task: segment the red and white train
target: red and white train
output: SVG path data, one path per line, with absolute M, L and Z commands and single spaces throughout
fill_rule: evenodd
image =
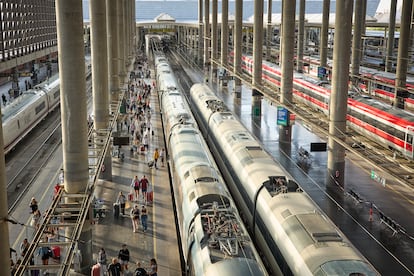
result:
M 359 88 L 364 92 L 372 96 L 380 98 L 385 100 L 390 103 L 394 101 L 395 95 L 394 93 L 395 89 L 395 84 L 396 74 L 375 69 L 361 66 L 360 69 L 360 79 Z M 406 89 L 409 94 L 404 103 L 405 108 L 409 109 L 414 110 L 414 78 L 407 75 L 406 82 Z M 315 57 L 305 57 L 303 62 L 307 65 L 303 67 L 303 71 L 313 76 L 318 76 L 319 59 Z M 332 62 L 328 60 L 328 67 L 331 68 Z M 328 70 L 328 77 L 330 77 L 329 72 Z
M 369 138 L 393 150 L 401 153 L 408 158 L 413 159 L 414 116 L 414 114 L 407 111 L 395 108 L 391 105 L 372 98 L 366 95 L 361 95 L 351 96 L 348 99 L 348 107 L 347 122 L 348 126 Z M 312 107 L 328 115 L 329 110 L 330 96 L 331 91 L 330 86 L 302 74 L 295 73 L 293 79 L 293 97 L 295 101 L 300 102 Z M 268 62 L 263 62 L 262 73 L 263 80 L 275 86 L 281 87 L 281 71 L 280 67 Z M 244 72 L 251 75 L 252 72 L 253 60 L 251 56 L 242 56 L 242 68 Z

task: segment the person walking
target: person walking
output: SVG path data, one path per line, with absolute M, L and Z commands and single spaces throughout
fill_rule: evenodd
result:
M 164 148 L 162 148 L 159 154 L 159 159 L 160 157 L 162 167 L 164 167 L 164 164 L 165 152 Z
M 141 212 L 141 222 L 143 229 L 144 234 L 147 230 L 147 223 L 148 215 L 147 210 L 145 206 L 146 205 L 142 205 Z
M 148 133 L 144 133 L 142 139 L 142 143 L 144 147 L 145 152 L 147 152 L 149 147 L 149 140 Z
M 148 275 L 147 271 L 143 268 L 142 267 L 140 262 L 138 260 L 136 264 L 137 266 L 137 268 L 136 268 L 134 276 L 148 276 Z
M 102 272 L 104 275 L 106 274 L 108 270 L 107 265 L 107 256 L 104 248 L 101 248 L 98 253 L 98 257 L 97 262 L 100 264 Z
M 152 258 L 150 261 L 150 266 L 149 270 L 148 275 L 153 276 L 157 276 L 157 263 L 155 258 Z
M 120 210 L 122 215 L 125 216 L 125 210 L 126 198 L 124 194 L 120 190 L 117 201 L 120 205 Z
M 25 255 L 29 248 L 30 244 L 31 243 L 29 243 L 27 238 L 25 238 L 21 244 L 20 247 L 20 254 L 23 259 Z
M 38 203 L 34 197 L 32 197 L 29 206 L 31 208 L 31 212 L 33 215 L 35 211 L 38 210 Z
M 140 216 L 140 211 L 137 204 L 136 206 L 135 204 L 134 208 L 131 209 L 131 214 L 130 212 L 132 222 L 133 230 L 134 233 L 138 232 L 138 227 Z
M 148 203 L 147 202 L 147 191 L 149 183 L 149 182 L 145 175 L 144 175 L 140 181 L 141 190 L 143 195 L 144 200 L 144 204 Z
M 109 276 L 121 276 L 121 274 L 122 268 L 120 263 L 119 263 L 117 258 L 112 258 L 112 261 L 110 265 L 109 263 L 108 270 Z
M 159 152 L 158 148 L 156 148 L 153 155 L 154 164 L 154 168 L 157 169 L 158 169 L 157 167 L 157 163 L 159 156 Z
M 35 228 L 36 232 L 38 230 L 40 225 L 41 215 L 40 211 L 37 208 L 36 212 L 35 210 L 32 216 L 31 225 L 31 226 Z
M 41 246 L 40 248 L 39 246 L 38 255 L 37 253 L 38 257 L 40 255 L 42 262 L 43 265 L 48 265 L 49 258 L 52 257 L 52 252 L 50 247 L 46 246 Z M 43 241 L 46 243 L 47 243 L 47 238 Z
M 138 201 L 139 199 L 140 182 L 140 180 L 139 180 L 137 175 L 132 179 L 131 186 L 133 188 L 135 197 L 135 201 Z
M 128 249 L 126 244 L 123 244 L 121 249 L 120 250 L 118 254 L 118 259 L 120 260 L 121 268 L 122 271 L 127 270 L 128 270 L 128 263 L 130 259 L 130 253 Z

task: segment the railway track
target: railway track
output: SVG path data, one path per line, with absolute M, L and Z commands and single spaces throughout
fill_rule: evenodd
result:
M 8 181 L 7 187 L 8 209 L 8 213 L 11 214 L 31 185 L 42 170 L 46 165 L 50 158 L 56 151 L 62 143 L 61 116 L 60 109 L 58 108 L 52 112 L 23 139 L 14 150 L 9 153 L 6 157 L 6 177 Z M 87 78 L 86 86 L 87 90 L 88 106 L 90 107 L 92 103 L 92 85 L 91 78 Z
M 40 126 L 27 137 L 19 148 L 8 157 L 8 162 L 6 162 L 8 184 L 7 184 L 8 210 L 9 214 L 13 212 L 15 208 L 20 202 L 21 197 L 24 195 L 38 175 L 48 162 L 50 157 L 56 152 L 62 141 L 61 136 L 60 112 L 54 112 L 53 116 L 49 116 Z

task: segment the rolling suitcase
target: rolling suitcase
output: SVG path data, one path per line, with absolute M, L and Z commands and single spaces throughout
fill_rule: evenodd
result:
M 114 203 L 113 205 L 114 213 L 114 217 L 117 218 L 119 217 L 120 211 L 120 207 L 119 203 Z
M 133 193 L 129 193 L 128 196 L 128 200 L 130 201 L 134 201 L 134 194 Z
M 61 251 L 59 246 L 53 246 L 51 247 L 53 258 L 56 259 L 60 259 L 61 256 L 60 251 Z
M 152 203 L 153 201 L 153 191 L 149 191 L 148 193 L 147 191 L 147 203 Z

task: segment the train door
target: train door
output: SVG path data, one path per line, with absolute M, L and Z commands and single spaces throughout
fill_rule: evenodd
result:
M 414 126 L 407 126 L 406 129 L 405 133 L 404 148 L 404 155 L 409 158 L 412 159 L 413 159 L 413 144 L 414 130 Z

